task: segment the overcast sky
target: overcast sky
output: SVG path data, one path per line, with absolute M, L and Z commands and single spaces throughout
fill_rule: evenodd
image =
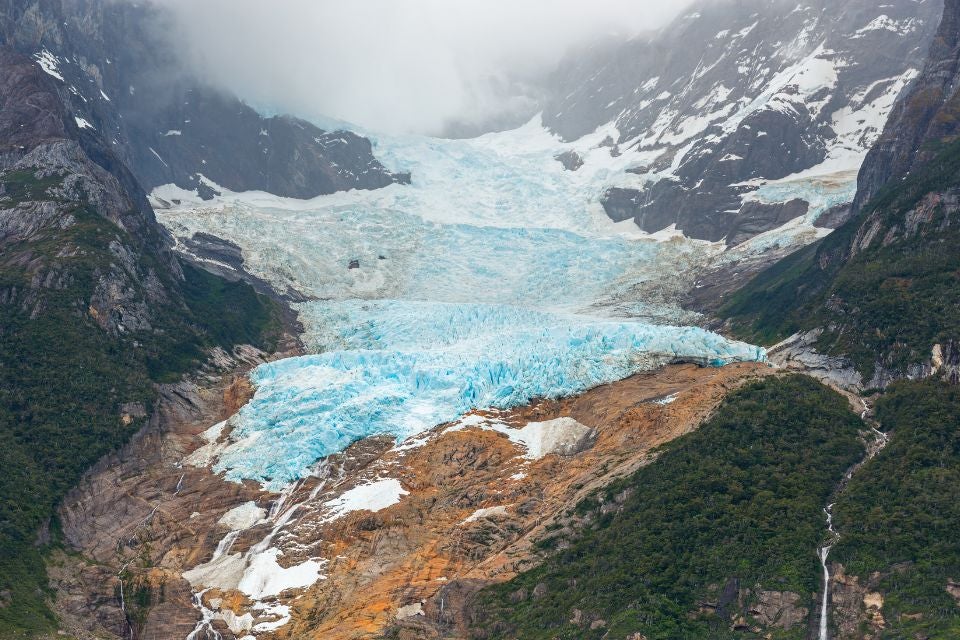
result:
M 571 46 L 612 33 L 633 33 L 659 27 L 690 3 L 686 0 L 160 0 L 176 8 L 180 25 L 175 37 L 192 62 L 214 81 L 258 106 L 308 117 L 324 115 L 352 122 L 374 131 L 436 133 L 453 121 L 480 121 L 519 107 L 503 98 L 508 82 L 536 76 L 537 72 L 553 67 Z

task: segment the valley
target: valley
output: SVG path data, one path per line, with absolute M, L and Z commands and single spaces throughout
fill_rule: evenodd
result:
M 269 16 L 244 0 L 225 22 L 212 0 L 200 4 L 114 0 L 0 0 L 0 439 L 0 627 L 2 640 L 892 640 L 946 640 L 960 634 L 960 554 L 956 542 L 960 423 L 956 224 L 960 203 L 960 0 L 802 0 L 695 0 L 667 9 L 648 31 L 602 30 L 536 60 L 496 60 L 497 73 L 483 75 L 480 49 L 469 53 L 416 1 L 395 27 L 420 32 L 422 51 L 362 51 L 325 38 L 240 38 L 254 16 L 287 32 L 334 15 L 334 8 L 285 0 Z M 380 123 L 449 110 L 454 97 L 477 102 L 417 132 L 346 122 L 321 113 L 356 100 L 374 61 L 393 71 L 356 111 L 414 82 L 424 94 Z M 531 52 L 504 23 L 459 25 L 448 15 L 444 28 L 493 29 L 492 43 Z M 386 8 L 339 26 L 354 38 L 385 25 Z M 314 86 L 315 72 L 342 64 L 356 75 Z M 431 47 L 446 51 L 421 69 L 396 64 Z M 218 59 L 229 49 L 251 69 Z M 198 22 L 210 37 L 186 43 Z

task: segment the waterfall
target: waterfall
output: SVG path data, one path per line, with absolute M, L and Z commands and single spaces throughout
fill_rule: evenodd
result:
M 314 500 L 331 481 L 337 482 L 343 479 L 345 471 L 341 468 L 336 468 L 336 474 L 327 460 L 322 460 L 315 468 L 311 476 L 321 479 L 305 498 L 299 501 L 293 499 L 303 485 L 304 478 L 284 488 L 272 505 L 266 519 L 273 524 L 269 533 L 261 540 L 252 546 L 244 555 L 249 558 L 266 551 L 277 534 L 285 527 L 295 521 L 294 517 L 300 509 Z M 222 640 L 221 636 L 212 625 L 218 614 L 203 605 L 203 595 L 210 589 L 205 589 L 193 595 L 193 605 L 201 614 L 201 618 L 192 632 L 187 636 L 186 640 Z M 243 531 L 233 530 L 226 534 L 218 544 L 212 556 L 211 563 L 227 555 Z
M 830 542 L 819 549 L 818 554 L 820 558 L 824 577 L 824 584 L 821 607 L 821 614 L 819 628 L 819 640 L 829 640 L 829 600 L 830 578 L 829 568 L 827 563 L 830 551 L 837 540 L 838 536 L 833 526 L 833 516 L 832 511 L 834 504 L 830 504 L 824 510 L 826 515 Z
M 239 536 L 241 531 L 237 530 L 235 531 L 231 531 L 219 542 L 211 560 L 212 563 L 228 553 Z
M 175 496 L 179 494 L 182 489 L 183 483 L 185 476 L 185 474 L 181 474 L 181 475 L 176 486 L 174 494 Z
M 119 582 L 119 596 L 120 606 L 124 621 L 126 625 L 130 640 L 134 640 L 134 629 L 130 622 L 125 605 L 125 593 L 123 575 L 129 564 L 129 562 L 123 565 L 117 575 Z
M 201 611 L 202 617 L 192 632 L 187 636 L 186 640 L 212 640 L 222 640 L 222 635 L 213 628 L 212 623 L 214 616 L 214 612 L 204 606 L 201 599 L 206 592 L 205 590 L 193 595 L 193 605 Z
M 829 640 L 829 612 L 830 574 L 827 562 L 831 550 L 839 540 L 840 536 L 833 526 L 833 508 L 835 503 L 831 503 L 824 510 L 827 519 L 828 541 L 818 551 L 824 575 L 824 585 L 821 606 L 821 613 L 818 640 Z M 837 493 L 841 493 L 845 488 L 856 472 L 883 450 L 889 442 L 889 435 L 879 430 L 875 424 L 867 423 L 875 439 L 872 445 L 868 444 L 865 458 L 846 473 Z M 863 410 L 860 416 L 861 420 L 866 421 L 871 408 L 865 399 L 861 398 Z

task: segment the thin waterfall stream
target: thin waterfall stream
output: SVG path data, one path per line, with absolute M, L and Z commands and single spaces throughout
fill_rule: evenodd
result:
M 833 508 L 836 503 L 831 503 L 824 508 L 827 522 L 827 539 L 822 547 L 818 547 L 817 554 L 821 563 L 824 579 L 824 584 L 822 596 L 818 640 L 830 640 L 829 624 L 830 582 L 831 577 L 828 562 L 830 552 L 836 545 L 841 537 L 834 527 L 833 518 Z M 842 493 L 856 472 L 883 450 L 889 442 L 889 435 L 879 430 L 875 424 L 867 423 L 874 438 L 874 442 L 867 444 L 867 450 L 865 458 L 849 470 L 845 475 L 835 495 Z M 865 399 L 860 398 L 863 408 L 859 418 L 866 422 L 870 411 L 870 407 Z

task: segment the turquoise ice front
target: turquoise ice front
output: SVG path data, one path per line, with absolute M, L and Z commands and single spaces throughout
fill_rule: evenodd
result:
M 261 366 L 254 373 L 257 395 L 240 413 L 233 436 L 237 441 L 221 458 L 216 468 L 232 479 L 250 478 L 278 487 L 303 475 L 319 458 L 339 451 L 360 438 L 387 433 L 401 439 L 454 419 L 473 408 L 510 408 L 537 398 L 558 398 L 621 379 L 672 360 L 689 360 L 712 366 L 764 359 L 763 349 L 730 341 L 696 327 L 681 328 L 553 314 L 506 306 L 396 301 L 358 302 L 312 303 L 313 323 L 324 318 L 329 331 L 329 351 Z
M 679 359 L 716 367 L 733 362 L 766 360 L 763 350 L 693 327 L 667 326 L 684 319 L 669 293 L 685 287 L 684 265 L 714 248 L 685 240 L 658 242 L 612 226 L 597 202 L 612 177 L 625 175 L 604 147 L 584 151 L 587 163 L 578 173 L 565 172 L 553 156 L 564 148 L 554 138 L 529 128 L 470 141 L 380 140 L 378 152 L 397 166 L 414 170 L 414 185 L 337 195 L 305 203 L 279 200 L 262 194 L 230 194 L 217 203 L 161 213 L 161 219 L 180 237 L 199 231 L 217 234 L 242 246 L 247 269 L 281 289 L 293 288 L 318 300 L 298 305 L 308 355 L 261 366 L 252 374 L 257 393 L 233 421 L 230 438 L 214 467 L 232 480 L 253 479 L 275 489 L 308 474 L 317 461 L 367 436 L 386 434 L 401 439 L 455 419 L 473 408 L 509 408 L 540 398 L 569 396 Z

